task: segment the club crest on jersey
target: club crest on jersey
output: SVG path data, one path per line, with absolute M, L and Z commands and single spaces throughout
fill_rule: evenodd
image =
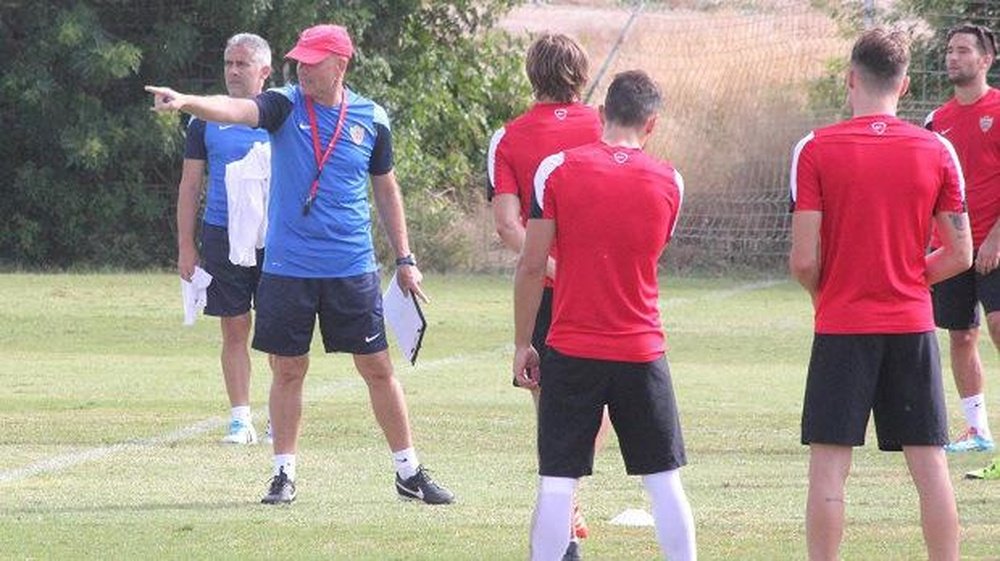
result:
M 984 116 L 980 118 L 979 123 L 981 129 L 984 133 L 990 130 L 992 127 L 994 120 L 992 116 Z
M 561 121 L 566 119 L 568 115 L 568 110 L 565 108 L 559 108 L 554 110 L 554 114 L 557 119 Z
M 614 161 L 619 164 L 624 164 L 628 160 L 629 156 L 627 153 L 621 152 L 614 152 L 613 157 Z
M 365 130 L 360 124 L 356 124 L 350 128 L 350 136 L 352 140 L 356 145 L 360 145 L 363 141 L 365 137 Z
M 884 122 L 878 121 L 870 124 L 870 127 L 876 134 L 881 135 L 885 132 L 887 128 L 887 124 Z

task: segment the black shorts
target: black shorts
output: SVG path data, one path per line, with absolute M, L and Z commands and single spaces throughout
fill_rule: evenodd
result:
M 552 287 L 544 287 L 532 334 L 531 343 L 538 353 L 540 359 L 544 359 L 548 349 L 546 342 L 551 324 L 552 306 L 553 292 Z M 516 387 L 520 387 L 515 375 L 512 380 L 512 384 Z
M 226 317 L 240 316 L 250 311 L 254 300 L 260 277 L 260 265 L 263 261 L 263 250 L 257 251 L 257 266 L 245 267 L 233 264 L 229 259 L 229 245 L 228 232 L 226 228 L 204 223 L 201 234 L 201 266 L 214 278 L 207 289 L 204 313 L 209 316 Z
M 873 412 L 879 448 L 884 451 L 899 451 L 906 445 L 945 445 L 948 441 L 947 420 L 938 347 L 934 332 L 908 334 L 838 335 L 816 334 L 814 338 L 803 407 L 801 440 L 803 444 L 828 444 L 850 446 L 863 446 L 869 417 Z
M 379 275 L 374 272 L 346 278 L 295 278 L 264 273 L 261 278 L 258 294 L 255 330 L 252 345 L 254 349 L 281 356 L 300 356 L 309 352 L 317 316 L 326 352 L 346 352 L 358 355 L 371 354 L 386 350 L 388 346 L 384 323 Z
M 545 389 L 540 393 L 538 431 L 539 473 L 543 476 L 578 478 L 593 473 L 594 441 L 602 421 L 604 406 L 608 406 L 610 418 L 617 434 L 627 473 L 631 475 L 645 475 L 678 468 L 686 464 L 684 445 L 669 369 L 665 357 L 646 363 L 617 362 L 569 357 L 550 347 L 542 366 Z
M 977 327 L 980 323 L 978 305 L 980 301 L 987 314 L 1000 310 L 1000 268 L 985 275 L 978 274 L 973 267 L 963 273 L 934 285 L 932 294 L 935 322 L 938 327 L 951 330 L 963 330 Z

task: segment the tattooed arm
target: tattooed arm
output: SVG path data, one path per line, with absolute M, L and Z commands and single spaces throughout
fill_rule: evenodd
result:
M 938 212 L 935 216 L 935 222 L 942 246 L 926 256 L 926 276 L 928 284 L 936 284 L 968 269 L 972 264 L 972 240 L 967 213 L 945 212 Z

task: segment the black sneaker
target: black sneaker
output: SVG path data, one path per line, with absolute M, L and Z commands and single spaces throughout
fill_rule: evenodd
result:
M 260 501 L 264 504 L 287 504 L 293 502 L 296 497 L 296 488 L 294 482 L 289 478 L 282 468 L 278 474 L 272 478 L 268 492 Z
M 451 504 L 454 499 L 454 494 L 432 480 L 425 468 L 421 465 L 418 469 L 416 474 L 404 481 L 397 472 L 396 479 L 396 489 L 401 499 L 421 501 L 427 504 Z
M 562 561 L 582 561 L 582 557 L 578 541 L 570 541 L 562 559 Z

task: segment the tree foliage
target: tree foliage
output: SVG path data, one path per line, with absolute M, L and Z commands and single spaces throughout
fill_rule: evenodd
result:
M 899 0 L 886 4 L 857 0 L 814 0 L 814 4 L 824 9 L 837 21 L 844 36 L 854 38 L 866 25 L 879 24 L 910 31 L 912 37 L 909 93 L 900 101 L 900 115 L 915 121 L 921 121 L 926 113 L 952 96 L 952 86 L 947 80 L 944 57 L 946 48 L 948 30 L 954 26 L 966 22 L 987 26 L 1000 32 L 1000 2 L 989 0 Z M 830 62 L 828 75 L 815 82 L 811 94 L 811 105 L 817 109 L 842 106 L 844 97 L 843 74 L 846 69 L 846 52 L 845 57 Z M 988 78 L 995 85 L 1000 75 L 1000 65 L 994 65 Z
M 173 220 L 183 141 L 182 117 L 153 114 L 143 84 L 159 84 L 194 93 L 222 93 L 222 49 L 226 38 L 239 31 L 253 31 L 270 40 L 274 54 L 276 85 L 290 78 L 294 69 L 283 63 L 282 55 L 293 46 L 299 30 L 319 22 L 336 22 L 350 29 L 358 51 L 347 79 L 351 87 L 387 107 L 393 123 L 398 172 L 407 198 L 415 244 L 423 255 L 435 255 L 438 242 L 446 245 L 454 233 L 446 231 L 456 204 L 479 186 L 476 180 L 491 129 L 521 109 L 530 92 L 521 71 L 521 46 L 493 27 L 497 18 L 512 6 L 514 0 L 372 0 L 310 1 L 300 0 L 62 1 L 4 0 L 0 5 L 0 126 L 4 132 L 0 155 L 6 173 L 0 174 L 0 211 L 7 218 L 0 227 L 0 262 L 9 267 L 58 268 L 73 266 L 149 267 L 170 265 L 175 258 Z M 454 264 L 442 253 L 440 269 Z

